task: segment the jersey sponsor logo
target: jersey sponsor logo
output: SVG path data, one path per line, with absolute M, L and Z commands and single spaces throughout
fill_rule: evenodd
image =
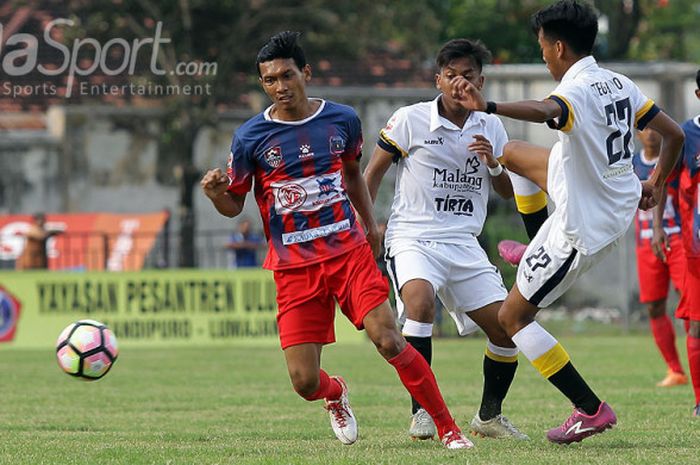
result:
M 323 178 L 321 179 L 317 179 L 316 181 L 319 187 L 319 196 L 329 196 L 333 194 L 339 192 L 335 185 L 335 178 Z
M 458 216 L 472 216 L 474 208 L 472 200 L 461 195 L 448 195 L 445 197 L 438 197 L 434 199 L 437 211 L 451 213 Z
M 275 200 L 275 209 L 277 213 L 283 214 L 298 211 L 315 211 L 346 199 L 345 192 L 342 186 L 342 180 L 341 171 L 319 175 L 287 181 L 272 182 L 271 186 Z
M 467 162 L 467 169 L 463 170 L 459 168 L 453 170 L 437 168 L 433 168 L 433 188 L 440 189 L 449 189 L 458 192 L 475 192 L 480 193 L 483 182 L 483 177 L 473 175 L 477 170 L 470 168 Z
M 301 159 L 306 159 L 311 158 L 314 156 L 314 152 L 311 150 L 311 146 L 307 144 L 304 144 L 299 147 L 300 152 L 298 158 Z
M 331 136 L 329 139 L 330 152 L 334 155 L 341 155 L 345 151 L 346 143 L 345 139 L 340 136 Z
M 565 434 L 568 435 L 573 432 L 575 434 L 580 434 L 586 432 L 595 430 L 595 427 L 593 427 L 581 428 L 583 422 L 582 421 L 578 421 L 567 430 Z
M 296 211 L 302 206 L 307 199 L 308 195 L 302 186 L 292 183 L 290 183 L 280 187 L 277 191 L 276 199 L 285 210 L 289 210 Z
M 545 251 L 544 247 L 541 246 L 532 254 L 526 258 L 526 262 L 528 266 L 533 272 L 539 268 L 545 268 L 551 263 L 551 259 L 549 255 Z
M 307 242 L 336 233 L 350 229 L 350 222 L 349 218 L 344 220 L 328 225 L 318 227 L 305 230 L 282 234 L 282 242 L 284 245 L 288 245 Z
M 0 286 L 0 342 L 9 342 L 13 340 L 20 315 L 21 305 L 20 301 L 8 291 Z
M 424 141 L 424 145 L 444 145 L 444 138 L 442 137 L 438 137 L 435 139 L 425 139 Z
M 271 167 L 275 168 L 279 167 L 283 160 L 282 151 L 280 146 L 275 146 L 269 149 L 264 152 L 264 156 L 265 160 Z

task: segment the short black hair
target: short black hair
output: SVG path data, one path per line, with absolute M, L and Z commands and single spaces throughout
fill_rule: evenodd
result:
M 545 37 L 551 40 L 560 40 L 566 43 L 576 54 L 585 55 L 591 54 L 598 30 L 598 15 L 591 5 L 575 0 L 562 0 L 539 11 L 532 16 L 531 21 L 532 29 L 536 35 L 541 29 Z
M 301 35 L 301 32 L 283 31 L 271 37 L 263 46 L 259 51 L 256 58 L 256 67 L 260 76 L 260 63 L 270 61 L 278 58 L 289 59 L 293 59 L 297 67 L 301 70 L 307 63 L 303 49 L 298 44 L 298 39 Z
M 700 89 L 700 69 L 699 69 L 696 74 L 696 84 L 698 89 Z
M 479 69 L 479 73 L 483 68 L 483 64 L 491 60 L 492 54 L 481 40 L 473 40 L 460 38 L 451 40 L 443 45 L 436 58 L 436 62 L 438 69 L 442 69 L 455 59 L 467 57 L 472 59 Z

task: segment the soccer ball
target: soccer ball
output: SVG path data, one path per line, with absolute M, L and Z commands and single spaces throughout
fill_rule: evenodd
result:
M 102 323 L 92 320 L 81 320 L 67 326 L 58 337 L 56 344 L 56 353 L 59 366 L 69 375 L 92 381 L 102 378 L 110 369 L 118 357 L 118 348 L 116 338 L 110 329 Z

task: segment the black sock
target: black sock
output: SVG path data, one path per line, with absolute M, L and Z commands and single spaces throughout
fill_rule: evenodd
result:
M 548 212 L 546 204 L 543 208 L 535 212 L 526 214 L 521 212 L 521 217 L 525 226 L 527 234 L 529 239 L 533 239 L 539 230 L 542 225 L 548 218 Z
M 432 337 L 427 337 L 405 336 L 406 341 L 414 347 L 423 357 L 427 362 L 429 366 L 431 364 L 432 354 Z M 412 405 L 412 413 L 414 414 L 422 407 L 417 400 L 411 397 Z
M 569 361 L 563 368 L 547 379 L 556 387 L 578 408 L 582 410 L 589 415 L 593 415 L 598 411 L 601 401 L 590 388 L 573 366 Z
M 513 362 L 498 362 L 484 355 L 483 367 L 484 379 L 484 384 L 481 404 L 479 412 L 480 419 L 486 421 L 495 417 L 501 413 L 502 403 L 506 396 L 517 369 L 517 360 Z

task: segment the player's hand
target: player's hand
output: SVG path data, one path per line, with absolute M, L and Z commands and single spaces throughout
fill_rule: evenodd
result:
M 228 177 L 221 169 L 217 168 L 210 171 L 209 169 L 200 182 L 203 191 L 211 200 L 225 193 L 229 184 Z
M 666 252 L 670 250 L 670 245 L 667 234 L 663 228 L 654 228 L 651 243 L 652 250 L 655 256 L 664 262 L 668 261 L 667 260 Z
M 644 181 L 642 184 L 642 192 L 640 200 L 638 205 L 639 209 L 643 210 L 645 211 L 655 207 L 657 204 L 662 192 L 661 188 L 656 187 L 648 181 Z
M 451 96 L 461 105 L 468 110 L 485 111 L 486 107 L 486 101 L 477 87 L 465 78 L 462 76 L 457 76 L 450 81 L 452 92 Z
M 378 259 L 381 252 L 381 246 L 382 236 L 378 228 L 376 226 L 373 228 L 369 228 L 366 233 L 366 238 L 371 248 L 374 257 Z
M 499 163 L 493 154 L 493 149 L 489 140 L 482 135 L 473 135 L 474 141 L 468 147 L 469 151 L 477 154 L 481 161 L 489 167 L 492 168 L 497 168 Z

